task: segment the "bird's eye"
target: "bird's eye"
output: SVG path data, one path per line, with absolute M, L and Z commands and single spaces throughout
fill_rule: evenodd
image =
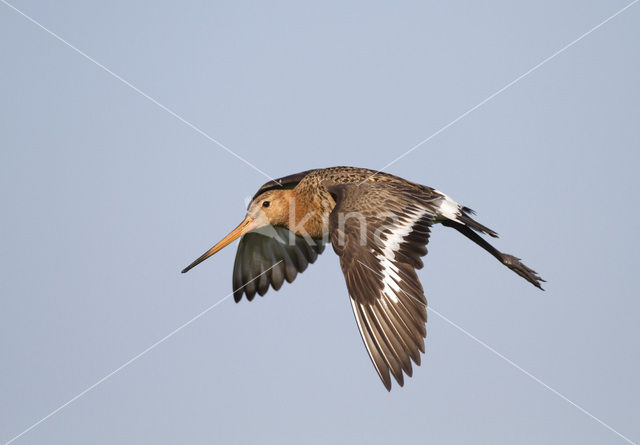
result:
M 264 201 L 262 204 L 263 208 L 264 206 L 265 208 L 270 206 L 270 202 L 268 201 Z

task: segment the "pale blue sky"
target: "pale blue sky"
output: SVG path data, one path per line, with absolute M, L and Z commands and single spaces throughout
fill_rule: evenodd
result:
M 0 203 L 2 207 L 0 279 L 0 442 L 4 443 L 230 292 L 235 244 L 186 275 L 178 272 L 243 219 L 244 202 L 267 179 L 15 12 L 0 3 Z M 15 0 L 12 4 L 275 178 L 310 168 L 340 165 L 380 168 L 630 2 L 626 1 L 456 2 L 276 2 L 51 2 Z M 544 294 L 503 267 L 481 249 L 448 228 L 435 227 L 421 277 L 430 306 L 635 442 L 639 442 L 640 304 L 635 278 L 638 271 L 640 107 L 640 5 L 635 5 L 388 169 L 390 173 L 437 188 L 478 211 L 478 220 L 502 235 L 495 246 L 524 259 L 548 281 Z M 251 303 L 226 301 L 14 442 L 18 444 L 329 443 L 625 443 L 622 439 L 432 313 L 428 324 L 427 355 L 403 388 L 385 391 L 369 360 L 354 321 L 337 258 L 330 247 L 296 282 Z

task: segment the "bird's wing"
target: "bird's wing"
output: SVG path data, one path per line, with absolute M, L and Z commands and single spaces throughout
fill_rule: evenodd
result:
M 256 197 L 265 192 L 271 190 L 284 188 L 285 189 L 289 189 L 293 188 L 306 176 L 315 170 L 312 169 L 273 180 L 266 183 L 261 186 L 255 194 L 251 200 L 255 200 Z
M 307 240 L 300 236 L 295 235 L 287 229 L 282 227 L 268 226 L 243 235 L 239 244 L 234 264 L 233 277 L 234 300 L 239 303 L 244 293 L 249 301 L 253 300 L 257 292 L 262 297 L 271 286 L 276 290 L 280 289 L 284 281 L 292 282 L 298 274 L 304 271 L 310 263 L 314 262 L 324 249 L 323 241 Z
M 423 266 L 421 256 L 426 256 L 430 225 L 434 222 L 436 211 L 429 196 L 423 191 L 415 190 L 411 184 L 395 184 L 365 183 L 360 185 L 339 185 L 328 188 L 336 199 L 337 204 L 330 216 L 330 231 L 332 244 L 340 259 L 356 321 L 367 350 L 380 377 L 387 389 L 391 388 L 390 372 L 399 385 L 403 386 L 403 372 L 412 376 L 411 360 L 420 365 L 420 352 L 424 352 L 425 325 L 427 320 L 426 300 L 415 270 Z M 434 200 L 440 199 L 438 195 L 433 195 Z

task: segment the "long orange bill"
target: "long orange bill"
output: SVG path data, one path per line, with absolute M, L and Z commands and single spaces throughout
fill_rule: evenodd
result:
M 247 217 L 245 220 L 219 242 L 184 269 L 183 268 L 182 273 L 186 273 L 191 269 L 216 253 L 235 240 L 246 233 L 256 228 L 256 222 L 251 218 Z

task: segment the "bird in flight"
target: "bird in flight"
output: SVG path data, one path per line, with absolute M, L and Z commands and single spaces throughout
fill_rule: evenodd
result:
M 334 167 L 306 171 L 266 183 L 257 192 L 249 205 L 245 219 L 234 230 L 182 271 L 186 272 L 240 237 L 233 272 L 233 290 L 235 302 L 239 302 L 244 294 L 250 302 L 258 294 L 262 297 L 271 286 L 278 291 L 285 281 L 290 283 L 322 254 L 326 243 L 330 242 L 340 261 L 352 307 L 361 336 L 375 368 L 385 387 L 391 390 L 391 374 L 401 387 L 404 383 L 403 371 L 409 378 L 412 374 L 412 361 L 420 366 L 420 352 L 425 353 L 427 302 L 415 270 L 423 267 L 422 256 L 426 255 L 431 225 L 438 223 L 456 230 L 484 249 L 510 269 L 540 289 L 543 279 L 514 256 L 500 252 L 484 239 L 481 234 L 497 237 L 497 233 L 474 220 L 472 210 L 459 204 L 442 192 L 386 173 L 356 167 Z

